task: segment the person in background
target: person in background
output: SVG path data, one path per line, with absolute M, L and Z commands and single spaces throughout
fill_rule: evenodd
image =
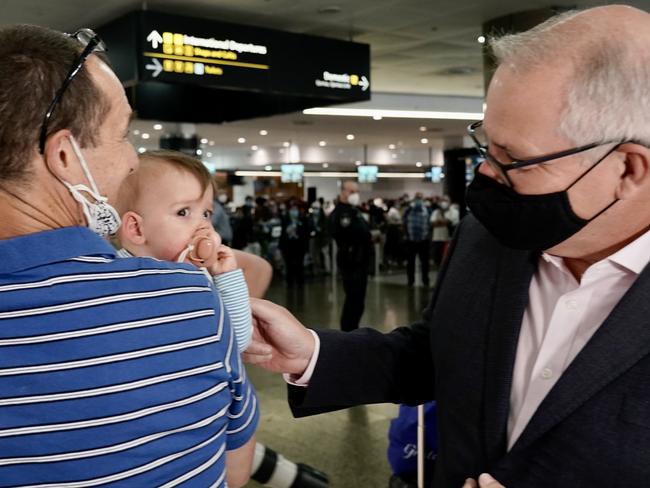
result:
M 327 218 L 323 210 L 321 201 L 315 200 L 311 205 L 309 212 L 309 216 L 311 232 L 309 244 L 309 251 L 313 268 L 314 275 L 319 275 L 325 273 L 326 269 L 324 255 L 324 249 L 329 245 L 329 236 L 327 226 Z
M 453 229 L 458 225 L 459 221 L 458 205 L 452 206 L 447 196 L 443 196 L 438 202 L 438 208 L 434 210 L 431 216 L 433 256 L 433 260 L 438 270 L 440 268 L 448 243 L 453 233 Z
M 308 222 L 302 214 L 297 202 L 292 202 L 289 206 L 288 212 L 282 224 L 282 233 L 280 239 L 279 245 L 285 264 L 285 278 L 288 286 L 299 285 L 304 284 L 304 258 L 309 246 L 310 232 L 310 227 Z
M 407 265 L 407 274 L 408 286 L 413 286 L 415 281 L 415 264 L 416 256 L 419 257 L 422 283 L 424 287 L 429 287 L 429 264 L 430 214 L 428 208 L 425 206 L 422 193 L 418 192 L 410 206 L 405 212 L 403 217 L 406 239 Z
M 350 331 L 358 328 L 365 306 L 365 298 L 368 279 L 369 268 L 373 251 L 370 231 L 368 223 L 359 210 L 360 196 L 357 182 L 352 180 L 346 180 L 341 183 L 341 189 L 338 203 L 329 218 L 329 225 L 330 233 L 337 245 L 337 265 L 342 278 L 345 297 L 340 322 L 341 330 Z
M 216 232 L 220 235 L 222 240 L 225 245 L 230 245 L 233 239 L 233 232 L 230 220 L 230 212 L 226 205 L 228 202 L 228 195 L 226 191 L 221 189 L 216 192 L 216 197 L 214 200 L 213 205 L 212 224 Z

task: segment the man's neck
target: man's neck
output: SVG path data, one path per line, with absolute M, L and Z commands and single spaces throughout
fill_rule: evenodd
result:
M 47 185 L 33 184 L 30 190 L 18 189 L 11 188 L 7 189 L 0 188 L 0 235 L 0 239 L 6 239 L 48 230 L 78 225 L 85 226 L 85 220 L 80 209 L 71 197 L 67 198 L 61 193 L 54 191 Z M 70 208 L 71 204 L 75 204 L 75 208 Z

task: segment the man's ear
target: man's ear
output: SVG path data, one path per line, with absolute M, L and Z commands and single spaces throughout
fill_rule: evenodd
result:
M 128 211 L 121 217 L 122 221 L 122 224 L 119 231 L 119 237 L 123 245 L 128 242 L 138 245 L 143 245 L 146 240 L 142 224 L 143 220 L 140 215 L 132 211 Z
M 616 152 L 624 153 L 624 159 L 620 164 L 620 170 L 621 181 L 616 190 L 616 197 L 620 199 L 628 199 L 633 198 L 641 191 L 647 191 L 646 188 L 649 183 L 648 179 L 650 176 L 650 150 L 647 148 L 638 144 L 630 143 L 620 145 Z
M 52 174 L 60 180 L 72 182 L 80 181 L 80 178 L 82 169 L 78 162 L 70 141 L 72 134 L 68 129 L 62 129 L 48 136 L 46 140 L 44 151 L 44 158 L 46 166 Z

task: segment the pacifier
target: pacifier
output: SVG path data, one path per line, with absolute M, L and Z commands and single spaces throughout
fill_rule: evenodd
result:
M 197 267 L 203 267 L 208 268 L 214 264 L 218 258 L 218 249 L 221 243 L 217 241 L 214 234 L 208 230 L 203 229 L 196 232 L 188 245 L 179 256 L 178 262 L 184 262 L 186 259 Z

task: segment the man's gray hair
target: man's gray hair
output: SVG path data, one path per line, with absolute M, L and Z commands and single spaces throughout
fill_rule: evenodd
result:
M 581 11 L 569 11 L 553 17 L 526 32 L 490 39 L 490 46 L 498 65 L 506 63 L 519 72 L 535 69 L 557 70 L 557 62 L 567 62 L 573 70 L 564 93 L 558 93 L 564 100 L 559 132 L 577 145 L 610 141 L 636 141 L 650 146 L 650 61 L 645 59 L 650 46 L 635 45 L 634 41 L 611 33 L 602 23 L 581 18 Z

